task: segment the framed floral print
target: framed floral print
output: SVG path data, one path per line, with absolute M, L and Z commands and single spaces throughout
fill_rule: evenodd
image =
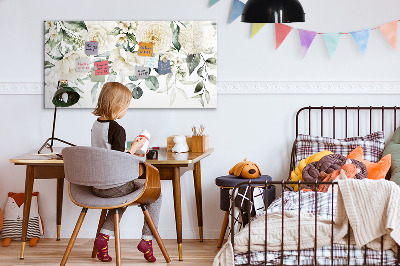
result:
M 44 60 L 45 78 L 45 108 L 53 108 L 52 100 L 59 80 L 67 80 L 69 86 L 78 92 L 81 96 L 79 102 L 72 107 L 76 108 L 92 108 L 96 106 L 98 96 L 104 83 L 115 81 L 126 85 L 132 92 L 131 108 L 217 108 L 217 23 L 212 21 L 45 21 L 45 56 Z

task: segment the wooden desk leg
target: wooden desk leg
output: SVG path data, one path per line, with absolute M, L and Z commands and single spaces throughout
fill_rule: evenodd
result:
M 33 186 L 34 182 L 34 166 L 30 165 L 27 165 L 26 171 L 25 190 L 24 199 L 23 220 L 22 224 L 21 243 L 21 248 L 20 259 L 24 259 L 24 254 L 26 242 L 28 227 L 29 218 L 31 203 Z
M 182 222 L 181 201 L 181 197 L 180 176 L 180 169 L 179 167 L 175 167 L 173 168 L 174 174 L 174 176 L 172 180 L 173 184 L 174 205 L 175 213 L 176 226 L 177 236 L 178 249 L 179 257 L 179 261 L 182 261 Z
M 196 163 L 195 162 L 193 171 L 194 181 L 195 192 L 196 202 L 197 212 L 198 222 L 199 232 L 200 242 L 203 242 L 203 226 L 202 205 L 202 200 L 201 179 L 201 174 L 200 161 Z
M 64 178 L 58 178 L 57 181 L 57 222 L 57 241 L 60 241 L 60 234 L 61 224 L 62 212 L 63 194 L 64 182 Z

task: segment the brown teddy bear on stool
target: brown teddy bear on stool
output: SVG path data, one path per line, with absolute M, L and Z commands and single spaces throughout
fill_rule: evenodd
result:
M 247 157 L 244 161 L 237 163 L 229 172 L 230 175 L 234 175 L 238 177 L 240 176 L 244 178 L 252 179 L 256 178 L 261 175 L 261 173 L 258 166 L 254 163 L 250 161 L 246 161 L 247 159 Z

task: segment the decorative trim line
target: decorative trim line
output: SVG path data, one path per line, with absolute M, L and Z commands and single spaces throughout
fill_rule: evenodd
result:
M 373 81 L 369 82 L 365 81 L 325 81 L 321 82 L 309 81 L 265 81 L 257 82 L 220 81 L 218 84 L 218 94 L 302 94 L 400 94 L 400 81 Z M 44 94 L 44 83 L 0 83 L 0 94 Z
M 235 82 L 230 81 L 226 82 L 218 82 L 218 94 L 400 94 L 400 82 L 398 81 L 389 82 L 385 81 L 380 82 L 376 81 L 367 82 L 365 81 L 326 81 L 322 82 L 306 81 L 282 81 L 260 82 Z
M 42 83 L 0 83 L 0 94 L 44 94 L 44 84 Z

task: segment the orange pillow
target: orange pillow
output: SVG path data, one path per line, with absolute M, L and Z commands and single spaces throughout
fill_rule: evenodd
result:
M 367 168 L 368 172 L 368 179 L 372 179 L 376 180 L 385 178 L 387 173 L 388 172 L 391 165 L 391 154 L 388 154 L 382 158 L 379 162 L 375 163 L 367 161 L 363 159 L 363 151 L 361 146 L 356 147 L 353 151 L 346 157 L 350 159 L 355 159 L 365 164 Z

